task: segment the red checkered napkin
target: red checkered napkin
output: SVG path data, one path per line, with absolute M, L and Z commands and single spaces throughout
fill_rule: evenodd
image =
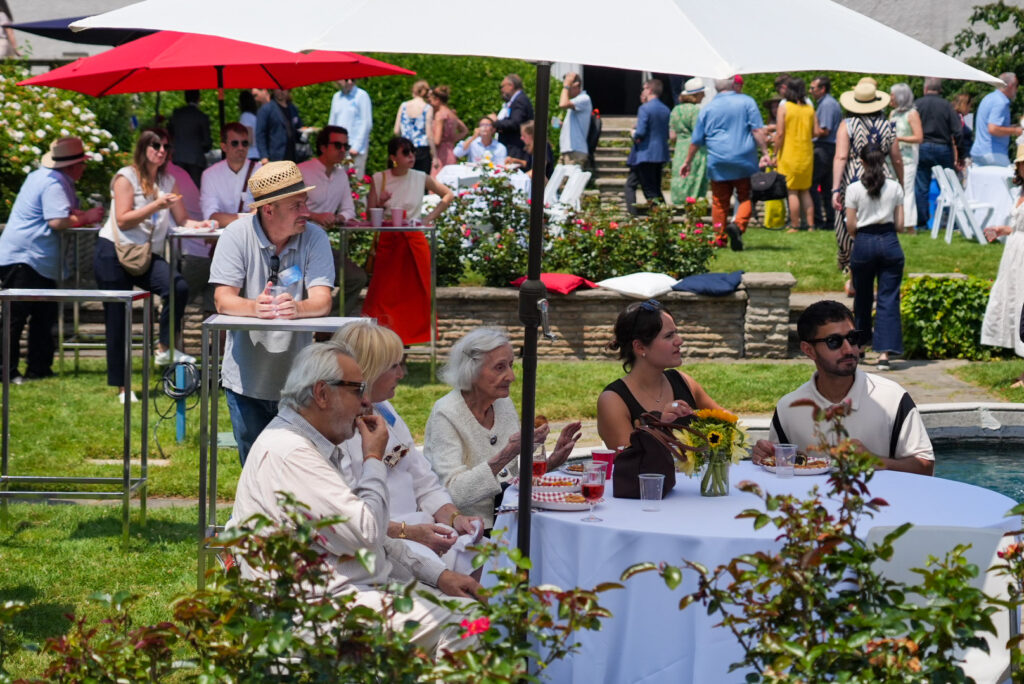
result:
M 571 493 L 563 492 L 538 492 L 534 491 L 532 494 L 532 500 L 534 501 L 556 503 L 569 503 L 566 498 Z M 599 499 L 597 503 L 604 501 L 603 499 Z M 581 503 L 575 501 L 571 503 Z

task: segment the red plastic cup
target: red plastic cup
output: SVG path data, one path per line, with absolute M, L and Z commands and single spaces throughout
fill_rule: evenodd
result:
M 593 449 L 591 453 L 593 461 L 605 463 L 605 469 L 606 479 L 610 480 L 612 476 L 613 465 L 616 453 L 614 450 L 600 449 Z

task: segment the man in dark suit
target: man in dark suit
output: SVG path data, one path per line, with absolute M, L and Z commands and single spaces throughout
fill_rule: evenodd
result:
M 521 137 L 520 128 L 524 122 L 534 120 L 534 109 L 531 101 L 523 90 L 523 80 L 516 74 L 510 74 L 502 80 L 500 87 L 502 97 L 504 103 L 499 113 L 491 115 L 497 132 L 498 141 L 505 146 L 508 156 L 520 159 L 525 159 L 525 148 Z
M 186 105 L 175 109 L 171 116 L 168 128 L 173 140 L 173 162 L 188 172 L 198 188 L 200 184 L 202 173 L 206 166 L 205 154 L 212 146 L 209 117 L 199 109 L 200 94 L 199 90 L 189 90 L 184 92 Z
M 272 99 L 260 107 L 257 113 L 257 123 L 255 133 L 257 146 L 263 156 L 262 163 L 273 161 L 296 161 L 297 128 L 288 109 L 288 91 L 276 89 L 271 91 Z
M 630 168 L 630 173 L 625 186 L 625 200 L 627 209 L 630 215 L 638 215 L 635 206 L 637 187 L 641 187 L 649 205 L 664 200 L 661 188 L 661 181 L 664 164 L 669 160 L 669 150 L 668 143 L 670 109 L 659 100 L 662 90 L 662 82 L 657 79 L 650 79 L 644 84 L 640 97 L 642 103 L 638 111 L 637 123 L 632 135 L 634 142 L 627 161 Z

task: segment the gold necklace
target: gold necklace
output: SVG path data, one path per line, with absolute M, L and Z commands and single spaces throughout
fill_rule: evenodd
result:
M 647 394 L 649 398 L 653 399 L 656 404 L 661 405 L 664 393 L 665 379 L 663 375 L 659 377 L 661 378 L 660 386 L 660 390 L 657 398 L 654 398 L 654 394 L 646 389 L 642 390 L 644 394 Z M 638 383 L 636 388 L 641 389 Z

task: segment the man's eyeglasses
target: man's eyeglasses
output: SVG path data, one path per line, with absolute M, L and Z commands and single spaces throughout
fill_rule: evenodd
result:
M 867 341 L 867 335 L 864 331 L 855 329 L 845 335 L 841 335 L 837 333 L 829 335 L 825 337 L 808 340 L 811 344 L 824 343 L 829 350 L 836 350 L 840 348 L 845 340 L 852 346 L 859 347 L 864 345 Z
M 336 150 L 343 151 L 350 149 L 350 144 L 336 141 L 330 141 L 328 144 L 336 149 Z
M 171 143 L 163 143 L 155 141 L 149 144 L 150 148 L 158 152 L 163 150 L 170 151 L 171 147 Z
M 240 146 L 245 147 L 249 147 L 250 143 L 248 139 L 242 140 L 234 139 L 229 142 L 231 147 L 236 147 Z
M 272 255 L 270 258 L 271 273 L 268 279 L 272 285 L 278 285 L 279 277 L 278 277 L 280 266 L 280 257 L 277 255 Z
M 366 387 L 366 382 L 359 382 L 344 380 L 337 380 L 335 381 L 324 381 L 329 385 L 334 386 L 349 387 L 355 389 L 357 394 L 360 395 L 364 394 Z

